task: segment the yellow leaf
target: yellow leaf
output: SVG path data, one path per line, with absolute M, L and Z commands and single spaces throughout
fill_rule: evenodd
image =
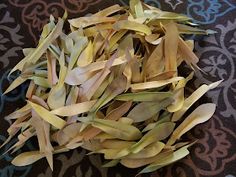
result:
M 77 115 L 83 113 L 88 112 L 96 102 L 96 100 L 92 100 L 92 101 L 83 102 L 81 103 L 73 104 L 66 106 L 55 109 L 50 112 L 51 114 L 55 114 L 61 116 L 70 116 Z
M 165 64 L 165 71 L 176 71 L 177 69 L 177 52 L 179 40 L 179 36 L 177 26 L 176 27 L 175 23 L 171 22 L 165 26 L 166 33 L 164 39 L 165 40 L 164 45 Z
M 87 46 L 84 50 L 79 57 L 77 62 L 77 66 L 82 67 L 83 67 L 91 63 L 92 63 L 93 59 L 93 46 L 91 41 L 90 40 Z
M 155 88 L 161 87 L 169 84 L 183 79 L 183 77 L 176 77 L 169 79 L 165 80 L 155 81 L 140 83 L 135 84 L 131 84 L 131 89 L 135 91 L 140 90 Z
M 90 17 L 81 17 L 68 20 L 70 24 L 74 27 L 79 28 L 84 28 L 89 26 L 98 24 L 102 23 L 115 22 L 117 19 L 113 17 L 106 17 L 102 16 L 104 17 L 96 16 L 92 16 Z
M 147 35 L 150 35 L 152 33 L 150 28 L 146 25 L 131 21 L 126 20 L 123 20 L 116 22 L 113 27 L 116 31 L 117 29 L 117 31 L 122 29 L 131 30 L 143 33 Z
M 20 76 L 18 76 L 10 85 L 7 89 L 8 90 L 4 90 L 6 91 L 2 94 L 6 94 L 10 92 L 16 88 L 27 80 L 27 78 L 23 78 Z
M 29 62 L 35 64 L 40 58 L 52 42 L 59 36 L 62 31 L 63 25 L 64 23 L 62 19 L 60 18 L 59 17 L 57 25 L 55 27 L 51 32 L 37 47 L 31 54 L 32 55 L 28 55 L 23 59 L 13 68 L 9 74 L 9 75 L 15 71 L 18 70 L 22 71 L 23 68 L 26 62 Z
M 187 98 L 185 100 L 182 108 L 173 114 L 172 121 L 177 121 L 182 118 L 182 117 L 187 110 L 199 99 L 208 91 L 217 87 L 222 81 L 223 80 L 219 80 L 221 81 L 215 82 L 209 85 L 205 85 L 205 84 L 200 87 L 195 91 Z
M 141 133 L 136 127 L 122 123 L 115 121 L 111 120 L 93 119 L 92 124 L 92 126 L 96 127 L 109 134 L 117 138 L 125 140 L 136 140 L 140 138 L 142 134 Z
M 198 108 L 197 108 L 186 118 L 185 119 L 174 131 L 170 139 L 168 140 L 167 145 L 172 145 L 177 140 L 185 133 L 191 129 L 198 124 L 202 123 L 210 119 L 213 115 L 215 111 L 216 107 L 216 105 L 211 103 L 208 103 L 200 105 Z
M 28 102 L 35 112 L 43 119 L 48 122 L 55 127 L 59 129 L 63 128 L 66 124 L 66 122 L 62 119 L 55 115 L 51 113 L 46 109 L 41 106 L 36 104 L 29 101 Z

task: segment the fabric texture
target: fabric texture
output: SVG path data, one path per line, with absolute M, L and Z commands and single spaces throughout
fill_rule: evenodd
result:
M 165 10 L 183 13 L 193 18 L 195 22 L 199 23 L 201 28 L 214 30 L 218 33 L 208 36 L 191 36 L 196 39 L 195 46 L 195 51 L 200 58 L 199 67 L 208 74 L 197 72 L 194 80 L 188 88 L 191 91 L 203 83 L 210 83 L 217 80 L 224 79 L 221 85 L 217 88 L 207 93 L 199 102 L 213 102 L 217 104 L 217 110 L 212 119 L 206 123 L 200 125 L 195 128 L 189 133 L 185 137 L 189 139 L 198 139 L 197 143 L 190 148 L 190 155 L 176 163 L 150 174 L 139 175 L 145 177 L 203 177 L 207 176 L 218 177 L 236 177 L 236 12 L 236 0 L 145 0 L 145 2 Z M 13 75 L 8 81 L 7 76 L 9 71 L 23 56 L 21 49 L 27 47 L 36 46 L 41 31 L 44 24 L 49 20 L 50 13 L 57 17 L 62 16 L 65 9 L 69 12 L 69 17 L 77 17 L 92 13 L 116 3 L 125 5 L 129 2 L 125 0 L 30 0 L 2 0 L 0 3 L 0 116 L 1 120 L 0 125 L 0 145 L 7 137 L 6 131 L 9 125 L 3 117 L 25 104 L 24 99 L 26 84 L 20 87 L 9 94 L 1 95 L 14 77 Z M 34 164 L 24 167 L 14 167 L 10 162 L 19 152 L 15 154 L 7 154 L 0 157 L 0 177 L 48 177 L 52 176 L 59 177 L 134 177 L 139 170 L 128 169 L 119 165 L 113 168 L 102 168 L 102 157 L 99 155 L 93 155 L 87 156 L 85 150 L 78 149 L 72 151 L 54 156 L 54 172 L 51 171 L 45 159 L 41 160 Z M 21 151 L 25 151 L 35 149 L 37 142 L 34 140 L 27 143 Z M 1 155 L 15 140 L 0 150 Z

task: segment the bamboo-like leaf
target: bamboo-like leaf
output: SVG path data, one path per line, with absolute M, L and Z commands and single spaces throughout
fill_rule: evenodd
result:
M 112 120 L 116 120 L 123 116 L 130 108 L 132 104 L 132 102 L 127 102 L 123 104 L 109 113 L 104 119 Z M 101 135 L 102 130 L 99 129 L 94 127 L 90 127 L 92 128 L 88 128 L 87 130 L 83 131 L 81 135 L 79 135 L 79 140 L 81 140 L 80 136 L 81 137 L 86 141 L 87 141 L 95 137 L 100 133 Z M 73 141 L 76 141 L 76 137 L 75 140 Z
M 123 165 L 129 168 L 138 168 L 154 162 L 157 160 L 161 159 L 173 153 L 171 152 L 173 151 L 165 151 L 163 152 L 162 152 L 153 157 L 147 158 L 137 159 L 121 158 L 123 159 L 119 162 Z
M 172 121 L 178 121 L 191 106 L 199 99 L 208 91 L 217 87 L 222 81 L 222 80 L 215 82 L 209 85 L 205 85 L 205 84 L 200 87 L 195 91 L 187 98 L 185 100 L 182 108 L 178 111 L 173 114 Z
M 47 58 L 47 66 L 48 78 L 48 82 L 50 85 L 51 86 L 56 84 L 58 80 L 58 78 L 56 72 L 56 58 L 52 57 L 51 53 L 48 50 L 46 54 Z
M 119 149 L 102 149 L 94 152 L 96 153 L 100 153 L 104 154 L 104 158 L 107 159 L 114 159 L 114 158 L 117 153 L 118 151 L 119 153 Z
M 91 41 L 90 40 L 87 46 L 84 50 L 79 57 L 77 62 L 77 66 L 82 67 L 83 67 L 91 63 L 92 63 L 93 59 L 93 46 Z
M 174 102 L 169 106 L 167 108 L 169 112 L 176 112 L 182 108 L 184 103 L 184 88 L 188 81 L 192 79 L 193 77 L 193 71 L 187 78 L 179 81 L 174 90 L 175 93 L 174 94 L 173 99 L 174 97 Z
M 112 81 L 112 82 L 107 88 L 104 93 L 101 97 L 96 103 L 93 107 L 91 111 L 91 112 L 95 112 L 99 109 L 104 105 L 106 104 L 118 95 L 122 93 L 125 90 L 126 86 L 126 82 L 127 82 L 125 77 L 123 76 L 121 76 L 117 78 Z
M 162 140 L 166 138 L 173 132 L 175 125 L 174 123 L 170 122 L 164 122 L 166 123 L 159 124 L 151 130 L 144 135 L 139 142 L 132 146 L 132 152 L 135 153 L 139 152 L 144 148 L 150 144 L 156 141 L 158 141 Z
M 175 124 L 171 122 L 167 122 L 158 125 L 151 130 L 147 133 L 136 143 L 130 147 L 128 148 L 126 148 L 117 153 L 115 157 L 114 158 L 116 159 L 121 158 L 128 155 L 132 153 L 137 153 L 143 150 L 144 148 L 153 143 L 164 139 L 166 138 L 173 132 Z
M 167 85 L 171 83 L 176 82 L 183 79 L 183 77 L 176 77 L 169 79 L 165 80 L 155 81 L 145 82 L 143 83 L 131 84 L 131 89 L 135 91 L 140 90 L 148 89 L 157 88 Z
M 55 127 L 59 129 L 63 128 L 65 126 L 66 122 L 62 119 L 55 115 L 51 113 L 46 109 L 41 106 L 36 104 L 29 101 L 28 102 L 35 112 L 43 119 L 48 122 Z
M 68 72 L 66 77 L 65 82 L 66 83 L 70 85 L 79 85 L 86 81 L 87 80 L 91 77 L 93 72 L 98 71 L 104 68 L 106 64 L 109 61 L 99 61 L 90 64 L 84 67 L 77 67 L 72 70 Z M 116 58 L 112 64 L 112 66 L 115 66 L 120 65 L 127 62 L 127 60 L 125 60 L 123 56 L 121 57 Z
M 169 139 L 167 144 L 170 145 L 171 145 L 185 133 L 191 129 L 198 124 L 205 122 L 210 119 L 213 115 L 215 111 L 216 107 L 216 105 L 211 103 L 208 103 L 200 105 L 198 108 L 197 108 L 186 118 L 185 119 L 174 131 L 170 139 Z
M 74 86 L 72 87 L 71 88 L 71 89 L 67 97 L 66 104 L 66 106 L 73 105 L 71 104 L 76 104 L 78 98 L 79 92 L 79 88 L 75 86 Z
M 29 79 L 33 80 L 36 85 L 46 88 L 51 88 L 51 87 L 47 79 L 42 77 L 33 76 L 29 78 Z
M 131 0 L 130 3 L 131 13 L 132 11 L 133 15 L 135 15 L 136 18 L 143 17 L 144 16 L 142 4 L 140 0 Z
M 125 140 L 136 140 L 140 138 L 142 134 L 141 133 L 137 128 L 131 125 L 129 125 L 122 123 L 116 121 L 110 120 L 94 119 L 92 122 L 92 126 L 96 127 L 109 134 L 117 138 Z
M 11 163 L 16 166 L 22 166 L 29 165 L 35 162 L 44 157 L 44 154 L 39 152 L 40 151 L 29 151 L 31 152 L 26 152 L 19 155 L 15 158 L 13 159 Z
M 150 118 L 156 114 L 161 110 L 165 108 L 172 103 L 173 100 L 168 98 L 162 101 L 144 102 L 140 103 L 131 110 L 127 116 L 128 117 L 134 120 L 134 122 L 140 122 L 148 120 Z
M 25 106 L 21 108 L 10 114 L 4 118 L 6 120 L 17 119 L 26 115 L 30 113 L 31 111 L 31 106 L 28 104 L 25 105 Z
M 6 94 L 10 92 L 16 88 L 27 80 L 27 78 L 23 78 L 20 76 L 18 76 L 10 85 L 5 91 L 3 94 Z
M 127 32 L 127 30 L 121 30 L 117 32 L 111 37 L 111 39 L 109 41 L 109 49 L 110 49 L 124 36 Z
M 176 151 L 171 154 L 168 155 L 168 156 L 161 158 L 155 162 L 149 165 L 142 170 L 139 174 L 152 172 L 160 168 L 170 164 L 174 162 L 183 158 L 189 154 L 189 152 L 187 148 L 190 146 L 187 146 L 189 145 L 185 146 Z
M 160 117 L 158 121 L 153 123 L 149 123 L 142 131 L 142 132 L 146 132 L 151 130 L 159 124 L 167 122 L 170 122 L 171 120 L 171 118 L 172 114 L 168 113 L 167 115 L 161 116 Z
M 198 58 L 189 47 L 184 40 L 180 37 L 179 38 L 179 49 L 187 64 L 191 65 L 189 66 L 194 66 L 194 67 L 199 69 L 199 66 L 198 68 L 197 64 L 199 60 Z
M 94 14 L 93 16 L 102 17 L 108 16 L 122 10 L 124 8 L 120 6 L 121 5 L 116 4 L 115 5 L 108 7 Z
M 90 100 L 95 93 L 98 89 L 99 87 L 106 78 L 110 72 L 110 69 L 113 63 L 116 58 L 116 52 L 109 60 L 106 64 L 103 70 L 96 74 L 91 78 L 85 82 L 85 83 L 80 86 L 80 88 L 82 91 L 80 93 L 80 100 L 82 101 L 86 101 Z
M 36 63 L 46 50 L 49 46 L 60 34 L 62 30 L 63 26 L 64 23 L 62 19 L 59 18 L 58 21 L 57 25 L 55 27 L 51 32 L 37 47 L 31 55 L 28 55 L 23 59 L 13 68 L 9 74 L 9 75 L 15 71 L 18 70 L 22 71 L 23 68 L 26 62 L 35 63 Z
M 135 93 L 131 93 L 121 94 L 114 98 L 117 100 L 123 101 L 127 101 L 131 100 L 137 102 L 156 101 L 160 101 L 170 97 L 174 95 L 170 92 L 139 92 Z
M 39 160 L 44 157 L 44 154 L 38 151 L 32 151 L 28 152 L 25 152 L 20 154 L 12 160 L 12 164 L 16 166 L 24 166 L 29 165 Z M 68 150 L 67 148 L 61 147 L 56 147 L 54 152 L 52 153 L 58 153 L 67 152 Z
M 165 144 L 159 141 L 155 142 L 149 145 L 140 151 L 141 152 L 136 153 L 132 153 L 125 157 L 131 159 L 136 159 L 149 158 L 154 156 L 161 152 L 165 145 Z
M 50 112 L 51 114 L 55 114 L 61 116 L 71 116 L 76 115 L 87 112 L 91 109 L 96 102 L 96 100 L 91 100 L 93 101 L 90 101 L 74 104 L 62 107 L 55 109 Z
M 113 17 L 100 17 L 99 15 L 97 16 L 85 17 L 81 17 L 73 19 L 68 20 L 71 25 L 77 28 L 84 28 L 89 26 L 98 24 L 103 23 L 109 23 L 107 22 L 111 23 L 116 21 L 117 19 Z
M 35 112 L 32 112 L 31 125 L 35 128 L 38 140 L 40 151 L 44 153 L 46 157 L 51 169 L 53 169 L 53 165 L 52 152 L 54 150 L 51 144 L 49 136 L 50 130 L 50 126 L 48 122 L 46 122 L 39 117 Z
M 178 41 L 179 36 L 178 35 L 178 30 L 176 25 L 174 25 L 176 24 L 172 22 L 168 24 L 165 27 L 166 32 L 165 37 L 164 49 L 165 61 L 165 71 L 176 71 L 177 69 L 177 57 Z
M 121 149 L 125 148 L 130 147 L 135 144 L 135 142 L 129 141 L 124 141 L 115 139 L 113 140 L 106 140 L 101 143 L 101 146 L 106 149 Z
M 65 105 L 66 97 L 66 89 L 64 83 L 65 78 L 67 73 L 67 67 L 65 65 L 65 61 L 64 50 L 62 50 L 59 60 L 60 68 L 59 79 L 57 85 L 53 86 L 49 93 L 49 95 L 47 101 L 48 104 L 51 109 L 55 109 L 61 107 Z
M 34 93 L 36 89 L 36 85 L 35 84 L 33 81 L 31 81 L 27 90 L 26 94 L 26 98 L 30 99 Z
M 113 27 L 114 29 L 118 31 L 119 30 L 123 29 L 136 31 L 149 35 L 152 33 L 150 28 L 146 25 L 142 24 L 132 21 L 125 20 L 121 20 L 121 21 L 116 22 Z
M 87 37 L 80 37 L 80 40 L 76 42 L 72 50 L 71 56 L 70 57 L 70 61 L 68 66 L 68 70 L 74 69 L 73 68 L 74 66 L 77 61 L 79 56 L 86 46 L 88 42 L 88 41 Z

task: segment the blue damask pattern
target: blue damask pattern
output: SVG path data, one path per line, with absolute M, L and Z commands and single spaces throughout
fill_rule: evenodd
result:
M 17 89 L 6 95 L 3 95 L 4 90 L 3 90 L 2 86 L 6 84 L 6 83 L 10 83 L 17 77 L 18 73 L 15 74 L 10 76 L 9 78 L 7 77 L 9 72 L 9 70 L 8 70 L 1 76 L 0 81 L 0 113 L 4 112 L 3 111 L 4 106 L 6 102 L 12 102 L 20 100 L 24 100 L 25 96 L 26 85 L 23 85 L 21 86 Z M 16 173 L 20 175 L 17 175 L 18 176 L 23 177 L 27 176 L 27 175 L 31 169 L 31 166 L 19 167 L 17 167 L 13 165 L 8 165 L 0 168 L 0 177 L 11 177 L 16 176 L 16 174 Z M 1 155 L 5 152 L 16 142 L 16 139 L 15 139 L 9 143 L 2 149 L 0 151 L 1 156 L 0 157 L 0 161 L 1 163 L 5 161 L 6 162 L 9 164 L 10 164 L 11 160 L 17 155 L 15 154 L 11 155 L 10 153 L 6 153 L 5 155 Z M 2 135 L 0 135 L 0 144 L 2 144 L 6 138 Z M 33 148 L 32 144 L 28 143 L 27 142 L 26 147 L 29 149 L 33 149 Z M 16 152 L 18 153 L 22 152 L 20 151 Z
M 2 167 L 4 168 L 0 168 L 0 177 L 15 177 L 17 172 L 18 175 L 16 176 L 22 177 L 26 177 L 30 170 L 31 170 L 32 166 L 32 165 L 25 166 L 23 167 L 18 167 L 13 165 L 10 165 L 6 166 Z M 0 157 L 0 161 L 2 162 L 6 161 L 9 165 L 10 163 L 16 155 L 16 154 L 11 155 L 10 153 L 6 153 L 5 155 L 1 155 Z M 16 141 L 16 138 L 9 143 L 2 149 L 0 150 L 1 154 L 3 153 L 13 145 Z M 27 144 L 26 142 L 26 147 L 31 150 L 35 149 L 31 146 L 33 145 L 28 142 Z M 0 135 L 0 144 L 2 144 L 6 138 L 4 136 Z M 22 151 L 20 150 L 16 153 L 18 154 Z
M 19 100 L 24 100 L 25 96 L 26 85 L 22 85 L 17 89 L 12 91 L 12 92 L 5 95 L 3 95 L 4 90 L 3 90 L 2 86 L 7 84 L 6 83 L 6 82 L 10 83 L 17 77 L 17 73 L 13 75 L 11 75 L 8 79 L 7 75 L 8 77 L 9 70 L 7 70 L 0 78 L 0 113 L 1 113 L 4 107 L 4 104 L 7 102 L 13 102 Z
M 200 24 L 211 24 L 215 22 L 218 18 L 225 15 L 225 14 L 234 10 L 236 10 L 236 3 L 233 3 L 228 0 L 188 0 L 187 5 L 187 11 L 181 13 L 184 13 L 190 17 L 193 18 L 193 21 Z M 175 4 L 171 1 L 167 0 L 163 1 L 157 0 L 144 0 L 144 2 L 157 7 L 161 8 L 161 5 L 165 3 L 170 4 L 173 10 L 178 6 L 179 6 L 183 5 L 181 1 L 175 1 Z M 123 3 L 127 3 L 127 1 L 123 0 L 119 0 Z
M 156 7 L 161 8 L 161 5 L 159 1 L 155 0 L 144 0 L 144 2 L 151 5 Z
M 217 19 L 217 18 L 222 16 L 229 12 L 234 10 L 236 9 L 236 5 L 235 3 L 233 4 L 231 3 L 227 0 L 188 0 L 187 15 L 193 18 L 195 23 L 196 22 L 202 24 L 209 24 L 214 23 Z

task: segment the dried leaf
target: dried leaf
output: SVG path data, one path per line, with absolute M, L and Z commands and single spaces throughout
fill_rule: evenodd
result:
M 136 31 L 149 35 L 152 33 L 150 28 L 146 25 L 142 24 L 132 21 L 125 20 L 121 20 L 121 21 L 116 22 L 113 27 L 114 29 L 118 31 L 119 30 L 123 29 Z
M 198 108 L 197 108 L 186 118 L 185 119 L 174 131 L 171 137 L 168 141 L 167 145 L 171 145 L 185 133 L 198 124 L 202 123 L 210 119 L 213 115 L 215 111 L 216 107 L 216 105 L 211 103 L 208 103 L 200 105 Z
M 28 102 L 34 111 L 43 119 L 48 122 L 55 127 L 59 129 L 63 128 L 65 126 L 66 122 L 62 119 L 55 115 L 51 113 L 46 109 L 41 106 L 36 104 L 29 101 Z
M 177 57 L 178 41 L 179 36 L 178 35 L 178 30 L 176 25 L 174 25 L 176 24 L 172 22 L 168 24 L 165 27 L 166 32 L 165 37 L 164 47 L 165 63 L 165 71 L 176 71 L 177 69 Z
M 2 94 L 6 94 L 10 92 L 16 88 L 27 80 L 27 78 L 23 78 L 20 76 L 18 76 L 10 85 L 7 89 L 8 90 L 4 90 L 6 91 Z
M 15 71 L 18 70 L 22 71 L 23 68 L 26 62 L 28 62 L 33 63 L 33 64 L 37 62 L 49 46 L 51 43 L 53 41 L 59 36 L 62 31 L 63 26 L 64 22 L 63 20 L 59 18 L 58 21 L 57 25 L 55 27 L 51 32 L 37 47 L 31 54 L 32 55 L 28 55 L 23 59 L 13 68 L 9 74 L 9 75 Z
M 71 116 L 76 115 L 87 112 L 93 107 L 96 102 L 96 100 L 92 100 L 92 101 L 83 102 L 81 103 L 73 104 L 66 106 L 55 109 L 50 112 L 51 114 L 55 114 L 61 116 Z
M 77 61 L 77 66 L 82 67 L 84 67 L 91 63 L 92 63 L 93 59 L 93 46 L 91 41 L 90 40 L 87 46 L 83 51 L 79 57 Z
M 131 110 L 127 116 L 128 117 L 134 120 L 134 122 L 140 122 L 145 121 L 149 119 L 159 112 L 161 110 L 165 108 L 172 103 L 172 99 L 165 99 L 162 101 L 142 102 L 137 105 Z
M 8 149 L 6 153 L 12 150 L 14 152 L 24 146 L 26 141 L 36 136 L 39 146 L 39 151 L 22 153 L 13 160 L 13 164 L 21 166 L 30 164 L 45 157 L 53 170 L 53 154 L 63 152 L 80 147 L 92 151 L 88 154 L 100 153 L 111 161 L 102 166 L 109 167 L 114 166 L 120 163 L 129 168 L 136 168 L 148 165 L 140 173 L 150 172 L 181 159 L 189 153 L 187 148 L 193 144 L 180 141 L 174 144 L 180 137 L 194 126 L 207 120 L 212 116 L 215 110 L 215 104 L 203 104 L 190 114 L 181 119 L 188 109 L 203 95 L 209 90 L 219 85 L 221 81 L 208 85 L 203 85 L 185 99 L 185 91 L 187 82 L 194 76 L 192 72 L 187 78 L 181 77 L 180 66 L 184 60 L 193 70 L 202 70 L 197 66 L 198 58 L 193 52 L 194 40 L 187 40 L 182 34 L 211 34 L 215 31 L 196 29 L 197 24 L 192 23 L 190 18 L 185 15 L 164 11 L 146 4 L 139 0 L 130 0 L 129 8 L 118 5 L 113 5 L 94 14 L 68 20 L 70 24 L 70 29 L 62 29 L 68 15 L 66 11 L 56 24 L 55 19 L 51 14 L 49 23 L 45 25 L 36 48 L 23 48 L 24 58 L 12 70 L 9 75 L 16 70 L 21 70 L 20 76 L 14 80 L 4 94 L 11 91 L 29 79 L 31 83 L 27 87 L 26 97 L 28 101 L 25 107 L 16 111 L 5 118 L 11 125 L 8 129 L 8 137 L 1 147 L 7 143 L 21 130 L 16 143 Z M 174 122 L 179 121 L 177 129 Z
M 131 89 L 135 91 L 140 90 L 148 89 L 157 88 L 167 85 L 171 83 L 176 82 L 183 79 L 183 77 L 176 77 L 169 79 L 165 80 L 155 81 L 145 82 L 143 83 L 131 84 Z
M 165 157 L 163 157 L 159 159 L 153 163 L 144 168 L 139 174 L 152 172 L 156 170 L 172 163 L 183 158 L 189 154 L 189 152 L 187 148 L 190 146 L 185 146 L 176 151 L 172 153 Z
M 121 94 L 114 98 L 117 100 L 123 101 L 127 101 L 131 100 L 137 102 L 156 101 L 160 101 L 173 96 L 174 95 L 170 92 L 139 92 L 135 93 L 131 93 Z
M 164 147 L 166 145 L 163 143 L 158 141 L 156 142 L 155 142 L 149 145 L 137 153 L 132 153 L 127 156 L 126 157 L 126 158 L 133 159 L 149 158 L 154 156 L 160 153 Z
M 111 120 L 93 119 L 92 124 L 92 126 L 96 127 L 109 134 L 117 138 L 125 140 L 136 140 L 140 138 L 142 134 L 141 133 L 136 127 L 122 123 L 115 121 Z
M 173 114 L 172 121 L 178 121 L 191 106 L 199 99 L 208 91 L 217 87 L 222 81 L 222 80 L 215 82 L 209 85 L 205 85 L 205 84 L 200 87 L 195 91 L 187 98 L 185 100 L 182 108 L 178 111 Z
M 104 16 L 102 17 L 98 15 L 98 16 L 85 17 L 81 17 L 73 19 L 68 20 L 70 24 L 74 27 L 79 28 L 84 28 L 89 26 L 98 24 L 103 23 L 108 23 L 115 22 L 117 19 L 113 17 L 104 17 Z
M 156 125 L 153 129 L 146 133 L 136 144 L 132 146 L 132 152 L 135 153 L 139 152 L 144 148 L 150 144 L 154 142 L 162 140 L 166 138 L 173 132 L 175 125 L 174 123 L 170 122 L 166 122 L 161 124 Z

